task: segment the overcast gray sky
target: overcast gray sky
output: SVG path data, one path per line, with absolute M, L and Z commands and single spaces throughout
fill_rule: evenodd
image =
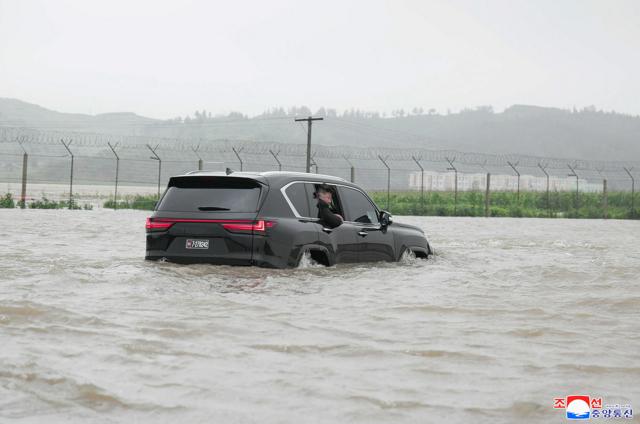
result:
M 562 107 L 593 105 L 605 109 L 640 115 L 640 0 L 615 0 L 391 1 L 374 0 L 352 1 L 240 1 L 0 0 L 0 97 L 14 97 L 66 112 L 94 113 L 128 111 L 159 118 L 190 114 L 198 108 L 221 114 L 234 110 L 256 115 L 271 106 L 308 105 L 314 110 L 320 106 L 384 111 L 419 106 L 444 111 L 489 104 L 500 110 L 514 103 Z

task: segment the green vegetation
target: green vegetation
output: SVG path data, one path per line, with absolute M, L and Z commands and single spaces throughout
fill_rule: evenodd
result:
M 515 192 L 491 192 L 490 197 L 490 216 L 497 217 L 555 217 L 578 218 L 603 218 L 604 214 L 602 193 L 581 193 L 576 200 L 576 192 L 550 192 L 548 208 L 546 192 L 521 192 L 519 198 Z M 421 196 L 420 192 L 391 192 L 390 197 L 389 213 L 401 215 L 454 216 L 485 216 L 485 197 L 483 192 L 459 192 L 456 206 L 454 192 L 424 192 L 424 208 L 422 207 Z M 632 217 L 631 210 L 631 194 L 627 192 L 610 192 L 608 196 L 608 217 L 615 219 L 628 219 Z M 387 208 L 387 192 L 370 192 L 375 202 L 382 208 Z M 635 219 L 640 214 L 636 202 Z
M 59 209 L 68 207 L 68 202 L 50 200 L 44 197 L 40 200 L 35 200 L 28 204 L 28 207 L 32 209 Z
M 581 193 L 576 200 L 576 192 L 550 192 L 548 209 L 547 204 L 546 192 L 521 192 L 519 198 L 515 192 L 491 192 L 490 197 L 490 216 L 499 217 L 604 218 L 603 193 Z M 455 216 L 481 217 L 485 215 L 485 198 L 483 192 L 459 192 L 456 206 L 454 192 L 425 192 L 423 208 L 420 192 L 391 192 L 390 197 L 390 205 L 387 209 L 387 192 L 370 192 L 374 201 L 381 207 L 396 215 Z M 627 192 L 609 192 L 608 197 L 607 217 L 614 219 L 631 219 L 631 194 Z M 156 195 L 137 195 L 118 200 L 117 209 L 153 210 L 157 201 Z M 33 209 L 68 209 L 69 201 L 55 201 L 44 198 L 26 204 Z M 13 208 L 17 205 L 9 192 L 0 199 L 0 208 Z M 79 205 L 74 202 L 71 208 L 90 210 L 94 207 L 89 204 Z M 640 219 L 640 199 L 636 198 L 635 219 Z M 103 204 L 104 208 L 114 209 L 114 202 L 112 198 Z
M 27 207 L 33 209 L 69 209 L 69 201 L 59 201 L 51 200 L 43 196 L 41 200 L 35 200 L 29 203 L 19 201 L 16 203 L 12 197 L 11 193 L 7 193 L 2 197 L 0 199 L 0 208 L 13 208 L 18 207 L 23 208 Z M 92 210 L 93 206 L 88 203 L 83 204 L 82 206 L 73 201 L 71 209 L 78 210 L 82 209 L 87 210 Z
M 0 199 L 0 208 L 15 208 L 15 203 L 12 197 L 11 193 L 7 193 L 6 195 L 1 198 Z
M 72 199 L 71 208 L 69 208 L 69 201 L 60 201 L 50 200 L 44 197 L 40 200 L 35 200 L 30 203 L 28 203 L 28 207 L 32 209 L 55 209 L 92 210 L 93 206 L 90 204 L 86 203 L 81 206 Z
M 494 217 L 551 217 L 582 218 L 603 218 L 603 199 L 601 193 L 580 193 L 576 209 L 576 192 L 550 192 L 548 209 L 546 192 L 521 192 L 519 199 L 515 192 L 493 192 L 490 196 L 490 215 Z M 485 216 L 485 203 L 484 192 L 458 192 L 457 208 L 455 204 L 453 192 L 425 192 L 423 211 L 420 192 L 392 192 L 390 196 L 390 213 L 400 215 L 453 216 Z M 610 192 L 608 196 L 608 217 L 615 219 L 631 219 L 631 194 L 627 192 Z M 128 209 L 153 210 L 156 203 L 156 195 L 139 195 L 129 199 L 118 201 L 118 209 Z M 386 209 L 387 192 L 370 192 L 375 202 L 381 207 Z M 112 199 L 104 203 L 104 208 L 113 208 L 114 204 Z M 636 219 L 640 213 L 636 207 Z
M 154 210 L 157 200 L 157 195 L 137 195 L 132 198 L 126 198 L 117 202 L 117 209 L 126 209 L 149 210 Z M 113 199 L 110 199 L 103 204 L 103 207 L 106 208 L 114 209 L 115 203 Z

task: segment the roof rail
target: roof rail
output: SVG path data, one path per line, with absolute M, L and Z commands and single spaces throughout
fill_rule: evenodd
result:
M 286 175 L 292 175 L 310 177 L 314 177 L 329 178 L 342 181 L 348 182 L 347 180 L 341 177 L 331 175 L 323 174 L 310 173 L 291 171 L 267 171 L 259 173 L 266 176 L 271 175 L 279 175 L 277 174 Z

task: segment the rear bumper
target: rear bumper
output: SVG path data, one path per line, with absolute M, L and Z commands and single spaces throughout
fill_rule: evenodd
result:
M 213 233 L 219 229 L 214 228 L 211 235 L 203 231 L 199 231 L 203 236 L 192 236 L 181 234 L 178 228 L 173 228 L 167 232 L 161 232 L 147 233 L 145 260 L 164 260 L 177 263 L 204 263 L 224 265 L 252 265 L 252 234 L 238 234 L 228 235 L 222 232 L 226 237 Z M 191 241 L 201 241 L 206 243 L 206 247 L 198 248 L 189 246 Z
M 145 260 L 154 261 L 165 261 L 184 264 L 193 264 L 200 263 L 220 265 L 245 266 L 254 265 L 250 257 L 216 257 L 206 256 L 184 255 L 167 255 L 166 252 L 158 251 L 147 251 L 145 255 Z
M 188 254 L 183 255 L 169 254 L 165 251 L 159 250 L 147 250 L 145 256 L 145 260 L 154 261 L 166 261 L 174 263 L 189 264 L 196 264 L 198 263 L 220 265 L 243 266 L 256 266 L 268 268 L 288 268 L 292 267 L 288 260 L 276 256 L 268 255 L 253 255 L 253 259 L 250 255 L 240 255 L 211 256 Z

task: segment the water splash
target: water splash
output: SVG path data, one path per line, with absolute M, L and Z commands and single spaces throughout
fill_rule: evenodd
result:
M 324 268 L 325 266 L 319 263 L 313 259 L 310 252 L 309 251 L 305 251 L 302 255 L 298 265 L 297 268 L 299 269 L 320 268 Z
M 420 260 L 412 250 L 406 249 L 401 256 L 399 262 L 404 265 L 411 265 L 415 264 Z

